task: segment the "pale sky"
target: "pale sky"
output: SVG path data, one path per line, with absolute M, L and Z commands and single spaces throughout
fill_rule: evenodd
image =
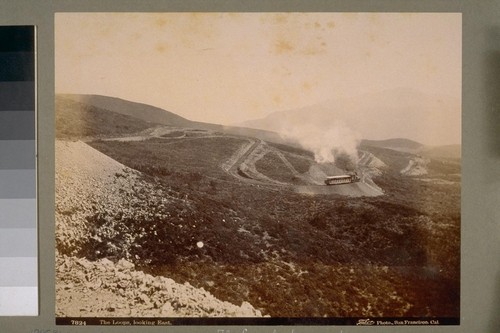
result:
M 333 99 L 354 97 L 369 93 L 402 87 L 432 94 L 440 94 L 461 100 L 461 15 L 455 13 L 219 13 L 59 13 L 55 17 L 55 42 L 56 92 L 108 95 L 160 107 L 192 120 L 223 124 L 234 124 L 245 120 L 263 117 L 275 111 L 299 108 Z

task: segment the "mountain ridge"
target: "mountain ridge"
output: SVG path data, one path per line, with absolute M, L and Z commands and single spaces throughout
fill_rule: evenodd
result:
M 65 121 L 69 121 L 72 125 L 67 127 L 80 130 L 75 136 L 98 135 L 110 131 L 110 135 L 121 134 L 127 132 L 139 131 L 149 126 L 166 125 L 175 127 L 196 128 L 241 136 L 255 137 L 270 142 L 295 146 L 300 146 L 300 144 L 286 139 L 275 130 L 244 127 L 248 122 L 242 123 L 240 127 L 206 123 L 189 120 L 170 111 L 154 106 L 142 103 L 130 101 L 120 98 L 101 95 L 85 94 L 56 94 L 57 126 L 61 127 L 63 116 L 62 107 L 67 112 Z M 460 145 L 451 145 L 429 146 L 417 141 L 401 137 L 379 140 L 361 139 L 359 146 L 367 145 L 415 153 L 427 152 L 434 157 L 443 154 L 450 158 L 460 158 Z M 86 128 L 82 131 L 80 126 L 73 126 L 77 119 L 86 119 Z M 267 117 L 283 116 L 290 112 L 285 110 L 272 114 Z M 297 109 L 292 111 L 301 114 L 303 109 Z M 310 114 L 304 114 L 306 119 L 312 118 Z M 107 129 L 101 127 L 112 126 Z M 64 132 L 67 137 L 69 134 Z
M 130 101 L 120 98 L 101 95 L 87 94 L 58 94 L 60 97 L 74 100 L 85 104 L 89 104 L 102 109 L 134 117 L 145 121 L 158 123 L 159 124 L 168 124 L 174 126 L 185 126 L 190 125 L 191 121 L 172 112 L 148 104 Z
M 355 98 L 331 99 L 312 105 L 299 108 L 277 111 L 263 118 L 248 120 L 237 125 L 280 132 L 286 132 L 300 124 L 306 124 L 320 131 L 326 131 L 332 127 L 344 127 L 359 135 L 362 139 L 379 140 L 402 137 L 429 145 L 438 145 L 455 144 L 461 142 L 460 107 L 460 102 L 448 96 L 425 94 L 415 90 L 402 88 L 362 95 Z
M 56 94 L 56 100 L 67 99 L 86 105 L 97 107 L 98 109 L 107 111 L 138 119 L 144 122 L 148 122 L 153 124 L 166 125 L 176 127 L 195 128 L 242 136 L 250 136 L 277 143 L 284 143 L 285 141 L 280 135 L 275 132 L 250 128 L 207 123 L 190 120 L 178 115 L 175 113 L 158 107 L 142 103 L 130 101 L 121 98 L 101 95 L 89 94 Z

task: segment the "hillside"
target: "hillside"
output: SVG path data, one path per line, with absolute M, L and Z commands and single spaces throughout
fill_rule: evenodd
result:
M 61 96 L 56 96 L 55 104 L 56 126 L 56 138 L 74 138 L 124 135 L 138 132 L 151 127 L 156 124 L 138 119 L 134 116 L 124 115 L 94 106 L 83 103 Z
M 63 136 L 74 135 L 88 135 L 105 133 L 110 135 L 132 133 L 134 129 L 150 127 L 155 124 L 186 128 L 200 129 L 236 135 L 256 137 L 261 139 L 279 143 L 283 142 L 282 137 L 272 131 L 260 130 L 250 128 L 226 126 L 193 121 L 184 118 L 172 112 L 146 104 L 128 101 L 119 98 L 97 95 L 69 94 L 58 94 L 56 98 L 56 114 L 59 119 L 58 123 L 61 128 L 56 132 Z M 137 122 L 135 127 L 129 126 L 135 122 Z M 111 127 L 106 129 L 106 125 Z M 122 114 L 124 117 L 117 116 Z M 81 119 L 76 121 L 73 119 Z
M 107 275 L 106 265 L 131 267 L 125 274 L 133 279 L 137 271 L 162 283 L 173 281 L 206 291 L 222 302 L 227 302 L 246 311 L 252 306 L 251 314 L 293 319 L 295 323 L 302 323 L 299 318 L 317 319 L 347 317 L 459 317 L 460 164 L 452 162 L 422 158 L 412 153 L 374 145 L 362 145 L 355 162 L 347 155 L 339 155 L 334 163 L 317 163 L 312 153 L 296 146 L 270 142 L 254 136 L 237 135 L 208 129 L 157 124 L 148 128 L 118 135 L 86 137 L 86 143 L 66 141 L 56 143 L 56 240 L 59 264 L 67 265 L 58 272 L 64 279 L 58 289 L 63 307 L 58 308 L 60 315 L 75 310 L 68 301 L 71 294 L 68 279 L 82 287 L 88 287 L 76 274 L 88 269 L 91 287 L 101 280 L 112 285 L 104 294 L 118 301 L 127 296 L 127 291 L 114 287 L 115 278 Z M 356 170 L 361 182 L 334 186 L 324 186 L 324 177 Z M 162 315 L 155 303 L 173 299 L 166 293 L 156 300 L 149 294 L 136 302 L 144 313 Z M 88 300 L 77 303 L 84 313 L 98 309 Z M 394 140 L 383 145 L 415 144 L 409 140 Z M 152 291 L 153 283 L 143 287 Z M 107 123 L 111 130 L 116 125 Z
M 190 127 L 192 122 L 173 113 L 150 105 L 128 101 L 119 98 L 97 95 L 87 95 L 65 94 L 61 94 L 60 97 L 69 100 L 75 101 L 85 105 L 96 107 L 102 110 L 106 110 L 141 120 L 145 122 L 175 126 Z
M 94 231 L 97 226 L 84 222 L 91 220 L 95 214 L 134 214 L 123 207 L 131 205 L 140 205 L 147 195 L 149 199 L 165 205 L 177 205 L 180 200 L 166 193 L 161 189 L 141 180 L 141 175 L 81 142 L 58 142 L 56 144 L 56 233 L 58 256 L 57 255 L 56 294 L 58 301 L 56 315 L 77 317 L 84 316 L 139 316 L 163 317 L 182 316 L 261 316 L 250 304 L 245 303 L 240 307 L 217 299 L 206 291 L 162 277 L 154 277 L 134 268 L 129 256 L 108 256 L 100 260 L 94 261 L 79 257 L 85 252 L 87 258 L 91 258 L 87 251 L 98 251 L 98 247 L 85 249 L 86 244 L 92 243 L 92 237 L 101 237 Z M 130 239 L 120 242 L 121 252 L 130 254 L 130 248 L 136 245 L 134 238 L 143 236 L 135 234 L 129 234 Z M 134 283 L 135 288 L 125 288 Z
M 436 252 L 440 239 L 456 233 L 456 217 L 453 213 L 442 222 L 438 222 L 447 211 L 456 211 L 456 197 L 450 196 L 444 201 L 435 199 L 451 187 L 420 188 L 415 180 L 401 178 L 399 171 L 408 160 L 406 154 L 388 150 L 377 154 L 391 168 L 376 182 L 382 184 L 387 197 L 376 200 L 362 199 L 356 203 L 325 192 L 322 197 L 290 192 L 283 188 L 278 192 L 272 187 L 262 187 L 259 182 L 249 182 L 239 178 L 234 179 L 217 167 L 217 160 L 230 158 L 232 150 L 237 150 L 238 140 L 219 137 L 197 141 L 132 141 L 128 142 L 110 141 L 93 142 L 93 146 L 128 165 L 138 169 L 155 178 L 190 200 L 177 208 L 186 207 L 187 211 L 161 210 L 157 212 L 171 217 L 164 220 L 168 229 L 157 229 L 151 222 L 162 224 L 162 219 L 145 223 L 150 234 L 156 231 L 160 239 L 149 237 L 137 244 L 141 246 L 130 253 L 150 262 L 147 269 L 154 274 L 164 274 L 209 290 L 222 299 L 238 303 L 243 301 L 242 295 L 248 295 L 250 302 L 272 316 L 297 315 L 311 306 L 310 300 L 301 295 L 298 288 L 320 289 L 324 295 L 325 308 L 314 307 L 308 315 L 317 316 L 324 311 L 331 314 L 348 314 L 337 309 L 325 310 L 341 297 L 342 286 L 346 284 L 343 267 L 354 267 L 356 273 L 347 275 L 358 285 L 364 285 L 367 277 L 378 291 L 370 290 L 370 296 L 363 294 L 350 295 L 353 302 L 374 302 L 374 296 L 381 314 L 396 314 L 391 304 L 383 305 L 381 293 L 389 292 L 387 288 L 396 288 L 402 302 L 411 302 L 413 311 L 407 313 L 419 313 L 419 300 L 407 296 L 407 282 L 415 283 L 415 289 L 423 286 L 408 276 L 389 268 L 393 281 L 389 286 L 377 266 L 411 266 L 418 272 Z M 281 297 L 271 296 L 265 285 L 279 283 L 283 291 L 292 290 L 302 301 L 283 310 Z M 433 257 L 432 264 L 442 267 L 444 276 L 454 276 L 453 246 L 446 258 Z M 424 220 L 427 225 L 442 225 L 443 229 L 429 238 L 421 227 Z M 445 289 L 441 283 L 424 284 L 428 291 L 442 296 Z M 349 313 L 370 314 L 343 298 L 342 304 L 349 304 Z M 328 276 L 337 279 L 333 287 L 322 286 L 320 281 Z M 174 228 L 184 221 L 194 221 L 192 229 Z M 258 269 L 263 277 L 257 280 L 246 268 Z M 200 254 L 193 245 L 199 239 L 205 244 Z M 108 249 L 99 247 L 102 255 L 108 256 L 114 253 Z M 316 278 L 302 274 L 301 271 L 316 271 Z M 107 236 L 107 242 L 119 244 L 115 238 Z M 98 217 L 114 220 L 113 213 Z M 360 268 L 366 265 L 375 265 L 367 270 Z M 163 150 L 161 145 L 167 143 L 168 150 Z M 431 294 L 419 292 L 428 299 Z M 272 273 L 276 268 L 280 272 L 277 276 Z M 300 169 L 300 163 L 295 162 L 296 169 Z M 313 261 L 306 265 L 306 257 Z M 446 309 L 451 310 L 448 305 L 440 304 Z M 423 244 L 420 237 L 429 241 Z M 271 178 L 273 173 L 264 171 Z M 294 265 L 291 272 L 287 265 Z M 222 289 L 216 287 L 222 285 L 228 286 Z M 244 278 L 248 273 L 253 278 Z
M 417 153 L 422 150 L 425 146 L 422 144 L 415 141 L 403 138 L 392 138 L 394 139 L 380 140 L 362 140 L 360 146 L 366 146 L 386 148 L 403 151 Z

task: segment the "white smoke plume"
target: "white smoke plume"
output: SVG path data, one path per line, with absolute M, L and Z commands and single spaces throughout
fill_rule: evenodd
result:
M 361 141 L 361 135 L 338 120 L 337 122 L 330 124 L 323 124 L 320 126 L 312 124 L 296 124 L 293 126 L 283 126 L 281 132 L 285 139 L 296 141 L 305 149 L 314 153 L 315 161 L 319 163 L 334 163 L 336 157 L 340 154 L 347 154 L 353 163 L 357 164 L 358 160 L 358 147 Z

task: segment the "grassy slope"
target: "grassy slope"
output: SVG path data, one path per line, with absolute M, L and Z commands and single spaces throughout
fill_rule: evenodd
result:
M 118 160 L 126 160 L 128 166 L 148 174 L 164 176 L 168 175 L 197 174 L 197 177 L 206 176 L 223 178 L 228 177 L 221 168 L 220 164 L 231 156 L 234 151 L 245 141 L 242 139 L 231 138 L 210 137 L 198 139 L 196 138 L 164 140 L 166 139 L 150 139 L 143 142 L 94 142 L 92 145 L 111 157 Z
M 171 112 L 152 106 L 145 104 L 133 102 L 117 98 L 105 96 L 95 95 L 63 94 L 59 96 L 62 98 L 83 104 L 89 107 L 93 107 L 124 115 L 128 117 L 133 117 L 144 122 L 152 122 L 160 124 L 167 124 L 173 126 L 188 126 L 192 122 Z
M 165 218 L 152 220 L 140 214 L 126 223 L 145 225 L 150 236 L 156 232 L 157 237 L 148 237 L 135 253 L 151 263 L 143 268 L 158 274 L 165 274 L 207 289 L 221 298 L 237 302 L 247 300 L 271 315 L 285 316 L 410 315 L 421 316 L 430 315 L 453 316 L 458 314 L 459 224 L 459 189 L 427 184 L 423 186 L 418 181 L 402 177 L 394 170 L 376 180 L 387 193 L 385 197 L 352 199 L 332 196 L 304 196 L 283 190 L 278 191 L 235 182 L 227 177 L 217 166 L 240 144 L 229 137 L 201 142 L 194 140 L 168 144 L 162 141 L 136 142 L 94 142 L 95 147 L 123 163 L 139 169 L 188 200 L 186 204 L 168 208 L 162 213 Z M 383 162 L 404 165 L 399 156 L 391 151 L 382 156 Z M 193 245 L 200 240 L 206 244 L 201 250 Z
M 302 184 L 302 183 L 283 162 L 274 152 L 269 152 L 259 160 L 255 164 L 256 169 L 263 174 L 272 179 L 282 182 L 290 184 Z
M 93 137 L 100 136 L 104 137 L 109 136 L 114 136 L 133 133 L 146 129 L 154 125 L 153 123 L 139 120 L 133 117 L 116 113 L 59 96 L 55 100 L 56 112 L 56 138 L 72 138 Z

